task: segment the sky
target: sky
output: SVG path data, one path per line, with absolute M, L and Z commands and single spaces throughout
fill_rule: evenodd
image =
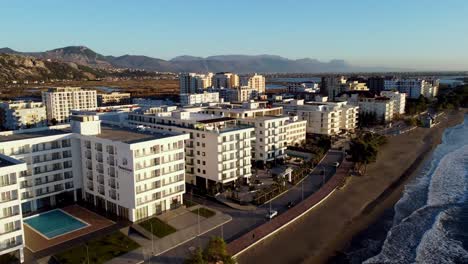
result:
M 312 58 L 321 60 L 342 59 L 354 65 L 367 66 L 384 66 L 423 70 L 468 70 L 468 0 L 342 0 L 315 0 L 219 0 L 215 1 L 201 0 L 140 0 L 136 1 L 104 0 L 55 1 L 49 0 L 0 0 L 0 47 L 7 47 L 20 51 L 43 51 L 71 45 L 84 45 L 101 54 L 118 56 L 126 54 L 143 55 L 165 59 L 170 59 L 178 55 L 206 56 L 226 54 L 273 54 L 293 59 Z

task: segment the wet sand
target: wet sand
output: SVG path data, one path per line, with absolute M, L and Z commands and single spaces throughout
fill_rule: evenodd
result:
M 445 116 L 439 125 L 430 129 L 418 128 L 406 134 L 390 137 L 388 144 L 381 148 L 376 163 L 369 165 L 365 176 L 353 177 L 347 182 L 346 186 L 335 193 L 304 217 L 277 234 L 244 253 L 238 257 L 239 263 L 323 263 L 330 257 L 347 246 L 352 237 L 374 222 L 385 210 L 392 207 L 401 196 L 404 184 L 414 176 L 423 162 L 429 155 L 433 148 L 440 143 L 445 128 L 453 126 L 463 121 L 464 112 L 456 112 Z

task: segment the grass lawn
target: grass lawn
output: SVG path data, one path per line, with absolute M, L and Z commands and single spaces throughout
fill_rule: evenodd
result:
M 190 200 L 184 200 L 184 204 L 187 208 L 197 205 L 197 203 Z
M 206 218 L 207 218 L 211 217 L 215 215 L 215 212 L 206 208 L 202 207 L 198 208 L 200 209 L 195 209 L 191 211 L 192 213 L 197 214 L 199 213 L 201 217 L 202 216 Z
M 140 226 L 144 228 L 148 231 L 153 233 L 157 237 L 161 238 L 177 231 L 175 228 L 157 218 L 152 218 L 139 223 Z
M 93 239 L 87 242 L 88 246 L 89 259 L 89 263 L 103 263 L 124 254 L 141 246 L 120 232 L 118 231 L 108 235 Z M 82 245 L 72 248 L 64 252 L 54 255 L 55 259 L 62 264 L 78 264 L 87 263 L 87 251 L 86 247 L 83 243 Z

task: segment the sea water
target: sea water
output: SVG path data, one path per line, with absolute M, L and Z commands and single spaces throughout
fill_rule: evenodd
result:
M 392 222 L 386 237 L 378 254 L 365 260 L 365 264 L 384 263 L 468 263 L 468 202 L 467 198 L 468 190 L 468 116 L 465 116 L 464 123 L 448 129 L 444 132 L 442 144 L 438 145 L 434 151 L 429 161 L 425 163 L 421 173 L 405 187 L 404 194 L 394 207 L 394 213 Z

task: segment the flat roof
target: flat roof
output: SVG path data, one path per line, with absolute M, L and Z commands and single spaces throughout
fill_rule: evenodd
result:
M 143 142 L 146 141 L 158 139 L 167 138 L 176 135 L 173 133 L 167 133 L 148 131 L 140 131 L 136 129 L 138 128 L 132 129 L 106 125 L 101 125 L 101 133 L 95 136 L 97 137 L 106 139 L 114 141 L 119 141 L 130 144 Z
M 0 136 L 0 142 L 5 142 L 29 139 L 47 136 L 51 136 L 64 134 L 71 133 L 71 130 L 69 129 L 57 130 L 59 129 L 46 129 L 48 130 L 43 130 L 31 132 L 27 132 L 18 134 L 14 134 L 5 136 Z
M 235 118 L 227 117 L 221 117 L 219 118 L 213 118 L 202 120 L 198 120 L 199 123 L 207 124 L 212 123 L 227 121 L 237 120 Z

